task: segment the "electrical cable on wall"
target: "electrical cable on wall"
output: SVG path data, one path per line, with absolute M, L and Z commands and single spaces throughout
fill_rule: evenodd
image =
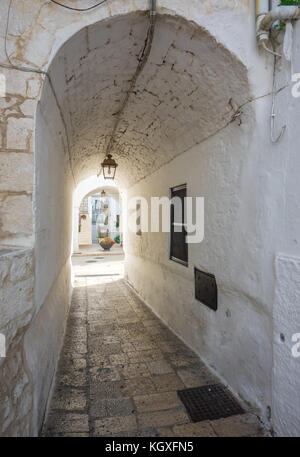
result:
M 8 54 L 7 47 L 7 39 L 9 27 L 10 13 L 13 0 L 10 0 L 8 8 L 6 27 L 4 43 L 6 57 L 10 65 L 4 64 L 0 64 L 0 67 L 7 68 L 15 69 L 21 71 L 30 72 L 34 72 L 38 73 L 43 74 L 49 77 L 48 73 L 44 71 L 29 67 L 17 66 L 12 63 Z M 49 1 L 59 6 L 73 11 L 84 12 L 92 10 L 98 7 L 107 2 L 107 0 L 103 0 L 89 7 L 83 8 L 79 8 L 71 7 L 67 5 L 61 3 L 56 0 L 51 0 Z
M 277 59 L 278 55 L 275 51 L 275 47 L 274 42 L 271 34 L 271 42 L 273 49 L 273 59 L 274 57 L 273 66 L 273 73 L 272 94 L 272 99 L 271 114 L 270 118 L 271 122 L 271 128 L 270 132 L 271 142 L 274 143 L 278 143 L 281 139 L 284 134 L 286 129 L 286 125 L 284 125 L 281 129 L 280 133 L 275 138 L 275 119 L 276 115 L 275 111 L 276 93 L 276 71 Z
M 44 76 L 48 79 L 50 87 L 56 102 L 64 127 L 66 135 L 68 152 L 70 167 L 75 186 L 77 185 L 75 177 L 73 170 L 71 157 L 66 123 L 63 114 L 61 107 L 58 100 L 57 95 L 52 82 L 50 75 L 47 71 L 27 66 L 14 65 L 11 60 L 8 53 L 7 46 L 7 38 L 9 29 L 9 25 L 10 15 L 13 0 L 10 0 L 8 8 L 6 27 L 4 42 L 4 48 L 6 57 L 9 63 L 8 64 L 4 63 L 0 63 L 0 67 L 8 69 L 20 71 L 30 73 L 34 73 L 39 74 Z M 104 0 L 100 3 L 106 2 L 108 0 Z M 95 7 L 100 5 L 94 5 Z
M 72 10 L 74 11 L 83 12 L 92 10 L 103 4 L 107 2 L 107 0 L 103 0 L 92 6 L 84 8 L 79 8 L 71 7 L 61 3 L 56 0 L 49 0 L 53 3 L 66 9 Z

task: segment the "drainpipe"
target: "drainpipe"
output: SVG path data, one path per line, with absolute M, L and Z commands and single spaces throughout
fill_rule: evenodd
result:
M 275 8 L 271 10 L 269 0 L 256 0 L 256 34 L 258 45 L 260 45 L 269 52 L 274 53 L 267 46 L 267 42 L 269 41 L 270 33 L 273 24 L 277 21 L 289 21 L 300 18 L 300 10 L 299 6 L 280 6 Z
M 262 22 L 266 17 L 270 10 L 270 1 L 268 0 L 256 0 L 256 36 L 258 41 L 258 45 L 264 41 L 269 39 L 269 30 L 265 31 L 266 30 L 261 29 L 261 24 Z
M 292 33 L 292 26 L 291 21 L 300 18 L 300 8 L 297 6 L 281 6 L 271 9 L 271 1 L 267 0 L 256 0 L 256 35 L 258 46 L 262 46 L 265 50 L 274 56 L 273 79 L 272 98 L 271 121 L 271 139 L 272 143 L 278 143 L 282 137 L 286 129 L 286 125 L 283 126 L 279 134 L 280 135 L 275 135 L 275 101 L 276 95 L 275 88 L 276 66 L 276 62 L 277 56 L 281 57 L 281 54 L 275 52 L 274 44 L 271 42 L 273 50 L 268 47 L 268 43 L 270 41 L 270 32 L 274 23 L 277 21 L 282 21 L 287 22 L 283 48 L 287 60 L 290 60 Z

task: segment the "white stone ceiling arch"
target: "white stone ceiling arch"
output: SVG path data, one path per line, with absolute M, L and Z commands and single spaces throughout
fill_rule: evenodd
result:
M 158 15 L 151 54 L 130 98 L 118 128 L 112 153 L 118 163 L 117 182 L 121 187 L 129 186 L 150 174 L 175 157 L 194 146 L 224 127 L 231 119 L 234 112 L 229 102 L 232 98 L 236 107 L 248 100 L 247 70 L 244 65 L 201 27 L 178 16 Z M 107 19 L 84 28 L 67 41 L 58 52 L 50 66 L 49 71 L 67 127 L 73 171 L 77 182 L 97 173 L 113 130 L 115 113 L 119 110 L 137 66 L 138 57 L 145 42 L 149 21 L 147 12 L 136 12 Z
M 73 200 L 74 206 L 79 206 L 82 200 L 87 197 L 99 191 L 105 190 L 107 192 L 115 194 L 119 194 L 119 189 L 114 181 L 108 181 L 104 179 L 102 175 L 100 176 L 95 175 L 88 178 L 80 181 L 74 193 Z

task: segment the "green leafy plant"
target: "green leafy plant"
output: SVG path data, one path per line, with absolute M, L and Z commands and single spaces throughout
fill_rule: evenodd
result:
M 281 3 L 280 1 L 279 6 L 300 6 L 300 0 L 281 0 Z
M 120 242 L 120 235 L 117 235 L 114 239 L 114 240 L 118 245 Z
M 274 25 L 274 29 L 277 31 L 281 31 L 285 29 L 286 25 L 287 24 L 283 21 L 278 22 L 280 23 Z

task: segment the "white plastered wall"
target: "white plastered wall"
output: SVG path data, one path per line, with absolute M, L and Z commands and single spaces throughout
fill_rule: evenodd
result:
M 273 235 L 270 242 L 274 251 L 273 266 L 273 271 L 275 275 L 275 281 L 273 305 L 273 350 L 272 403 L 274 431 L 281 436 L 300 436 L 300 357 L 293 357 L 292 349 L 296 342 L 292 340 L 294 334 L 300 333 L 300 197 L 299 174 L 300 167 L 299 140 L 300 108 L 300 92 L 296 98 L 292 94 L 292 88 L 296 82 L 291 80 L 293 74 L 300 74 L 300 20 L 294 24 L 292 62 L 287 62 L 283 59 L 279 67 L 278 82 L 280 86 L 287 85 L 286 89 L 278 94 L 276 113 L 276 133 L 283 125 L 287 126 L 283 139 L 279 144 L 272 148 L 272 168 L 268 180 L 272 177 L 275 185 L 272 190 L 273 198 L 276 202 L 279 210 L 277 214 L 272 213 L 272 206 L 268 206 L 274 221 L 270 231 Z
M 40 429 L 52 384 L 60 349 L 62 344 L 71 293 L 71 263 L 70 259 L 72 232 L 72 208 L 74 181 L 70 168 L 70 162 L 67 141 L 61 117 L 49 83 L 45 80 L 42 97 L 37 108 L 36 119 L 35 146 L 36 150 L 35 161 L 35 185 L 34 202 L 35 224 L 35 316 L 25 337 L 25 352 L 34 387 L 33 410 L 33 433 L 37 434 Z
M 127 234 L 127 256 L 126 269 L 128 280 L 151 308 L 228 383 L 233 390 L 256 409 L 263 421 L 279 436 L 300 436 L 299 409 L 300 358 L 292 357 L 292 335 L 300 332 L 299 266 L 300 262 L 299 159 L 299 145 L 300 99 L 292 96 L 292 73 L 300 73 L 299 56 L 300 23 L 296 22 L 295 27 L 292 65 L 283 58 L 278 65 L 276 89 L 281 89 L 277 96 L 275 134 L 286 124 L 287 129 L 280 143 L 274 145 L 270 139 L 271 80 L 269 71 L 273 63 L 272 56 L 262 53 L 258 66 L 249 65 L 249 73 L 254 101 L 243 107 L 242 125 L 232 124 L 211 138 L 177 158 L 138 184 L 129 189 L 127 198 L 134 196 L 168 196 L 170 187 L 187 182 L 189 196 L 205 196 L 205 239 L 201 244 L 189 246 L 189 269 L 168 260 L 168 234 Z M 194 299 L 193 266 L 216 274 L 219 296 L 219 310 L 215 313 Z M 250 63 L 254 55 L 249 44 Z M 263 61 L 265 68 L 259 67 Z
M 266 235 L 264 228 L 268 221 L 268 212 L 261 207 L 261 196 L 265 191 L 265 184 L 257 172 L 254 179 L 255 164 L 262 158 L 262 149 L 257 149 L 257 144 L 266 144 L 265 130 L 255 124 L 253 107 L 247 106 L 241 127 L 234 123 L 210 139 L 177 158 L 154 174 L 130 189 L 127 197 L 142 196 L 149 200 L 151 196 L 168 196 L 170 188 L 186 182 L 188 196 L 203 196 L 205 200 L 205 237 L 202 243 L 189 245 L 189 269 L 168 259 L 168 233 L 143 233 L 141 237 L 131 233 L 127 234 L 127 255 L 126 270 L 129 281 L 154 311 L 227 382 L 234 391 L 256 408 L 260 415 L 265 416 L 267 407 L 271 401 L 272 343 L 272 299 L 273 295 L 272 256 L 262 249 Z M 194 266 L 215 274 L 218 286 L 219 299 L 216 313 L 194 299 Z M 265 268 L 268 262 L 270 271 Z

